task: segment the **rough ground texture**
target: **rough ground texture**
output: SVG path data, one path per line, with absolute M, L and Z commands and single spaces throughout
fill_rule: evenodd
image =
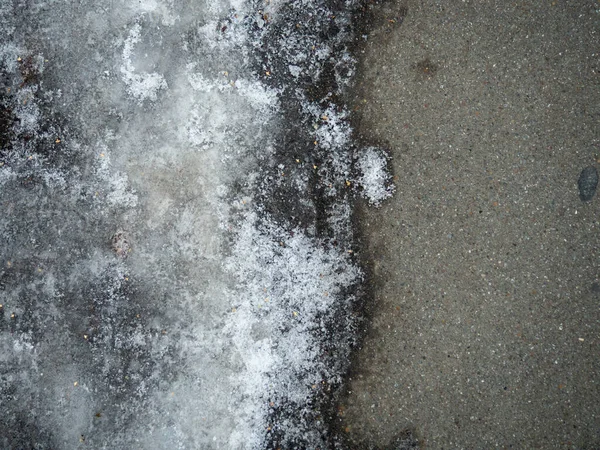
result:
M 408 429 L 423 448 L 600 448 L 599 342 L 600 336 L 599 238 L 600 198 L 583 203 L 579 196 L 578 179 L 583 168 L 600 164 L 599 93 L 600 5 L 595 1 L 418 1 L 406 0 L 375 6 L 375 29 L 366 40 L 357 93 L 353 100 L 357 123 L 365 138 L 388 145 L 392 153 L 397 193 L 377 211 L 364 211 L 362 224 L 375 303 L 371 328 L 356 361 L 347 399 L 340 408 L 344 429 L 357 448 L 389 448 Z

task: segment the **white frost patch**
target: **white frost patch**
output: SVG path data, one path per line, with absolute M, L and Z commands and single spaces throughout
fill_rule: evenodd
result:
M 134 65 L 131 59 L 134 50 L 134 46 L 140 41 L 141 25 L 136 23 L 130 31 L 129 36 L 125 42 L 122 54 L 123 64 L 120 69 L 122 75 L 122 79 L 127 86 L 127 91 L 129 95 L 133 97 L 140 103 L 147 99 L 153 101 L 157 100 L 157 95 L 159 90 L 168 88 L 165 78 L 161 74 L 155 73 L 136 73 Z
M 136 2 L 132 2 L 128 5 L 125 1 L 125 6 L 133 10 L 137 13 L 153 13 L 158 14 L 161 16 L 163 24 L 169 26 L 174 25 L 176 19 L 171 12 L 174 0 L 167 0 L 163 1 L 157 0 L 139 0 Z
M 347 121 L 347 113 L 344 111 L 338 112 L 334 106 L 331 106 L 325 110 L 316 107 L 313 103 L 308 109 L 316 116 L 315 119 L 322 123 L 315 132 L 316 139 L 320 146 L 328 150 L 347 148 L 350 144 L 350 127 Z
M 7 72 L 12 72 L 16 71 L 18 62 L 17 58 L 23 53 L 21 49 L 11 42 L 4 44 L 0 46 L 0 61 L 4 67 Z
M 253 128 L 252 133 L 256 133 L 262 126 L 266 126 L 268 120 L 279 107 L 278 91 L 265 86 L 259 81 L 249 81 L 245 79 L 239 79 L 235 82 L 229 81 L 222 76 L 210 79 L 197 72 L 187 74 L 187 81 L 196 93 L 188 98 L 195 100 L 190 106 L 189 112 L 180 119 L 189 142 L 194 148 L 206 150 L 219 144 L 238 153 L 246 151 L 239 146 L 239 142 L 228 143 L 235 140 L 235 135 L 231 133 L 232 127 L 250 127 L 254 118 L 261 117 L 257 127 Z M 219 157 L 223 160 L 228 158 L 228 151 L 221 151 Z M 184 108 L 180 102 L 179 111 Z M 188 70 L 193 66 L 188 65 Z
M 221 100 L 217 94 L 212 96 L 206 95 L 206 101 L 195 104 L 190 113 L 186 128 L 189 142 L 195 147 L 200 147 L 206 150 L 214 143 L 223 141 L 223 129 L 227 122 L 226 115 L 215 112 L 215 105 L 218 105 Z M 216 99 L 213 102 L 209 101 L 212 97 Z
M 102 145 L 102 151 L 98 156 L 98 165 L 96 169 L 96 174 L 105 182 L 106 190 L 104 193 L 104 198 L 109 205 L 115 207 L 127 207 L 132 208 L 136 206 L 138 202 L 137 194 L 129 186 L 127 175 L 111 169 L 110 158 L 106 147 Z
M 289 64 L 288 69 L 290 73 L 293 77 L 298 78 L 302 72 L 302 70 L 299 66 L 295 65 L 290 65 Z
M 274 89 L 266 87 L 259 81 L 250 81 L 243 79 L 238 79 L 234 84 L 241 96 L 246 98 L 252 106 L 262 113 L 269 113 L 277 110 L 279 103 L 278 97 L 281 92 Z
M 60 171 L 51 171 L 45 170 L 42 174 L 45 184 L 53 188 L 64 188 L 68 185 L 64 174 Z
M 9 181 L 13 180 L 17 175 L 10 167 L 6 166 L 3 165 L 0 169 L 0 187 L 1 187 L 6 183 Z
M 319 103 L 307 102 L 302 105 L 306 112 L 311 115 L 313 120 L 314 138 L 325 160 L 319 169 L 319 175 L 325 188 L 325 194 L 329 196 L 335 196 L 339 194 L 339 182 L 347 181 L 351 176 L 351 161 L 349 149 L 351 145 L 351 130 L 347 118 L 348 114 L 346 110 L 337 108 L 333 104 L 324 109 Z
M 248 34 L 246 29 L 242 25 L 243 9 L 236 9 L 237 13 L 230 12 L 228 19 L 229 25 L 224 31 L 221 31 L 223 26 L 221 20 L 211 20 L 197 28 L 198 36 L 202 42 L 205 50 L 224 52 L 231 51 L 237 52 L 241 48 L 245 47 L 248 43 Z M 221 53 L 224 55 L 227 53 Z M 235 65 L 238 65 L 236 61 Z
M 235 81 L 229 81 L 223 77 L 211 80 L 206 79 L 201 73 L 188 73 L 188 81 L 194 90 L 207 93 L 216 90 L 221 92 L 234 90 L 248 101 L 252 107 L 265 113 L 275 111 L 279 104 L 278 96 L 280 91 L 264 86 L 260 81 L 250 81 L 246 79 L 239 79 Z M 192 66 L 188 65 L 189 70 Z
M 215 82 L 207 80 L 201 73 L 188 73 L 188 80 L 193 89 L 197 91 L 205 92 L 209 92 L 215 88 L 216 86 Z M 188 70 L 192 70 L 193 66 L 192 64 L 188 64 Z
M 40 113 L 38 105 L 35 99 L 38 88 L 37 84 L 32 86 L 26 86 L 16 92 L 16 95 L 18 102 L 14 111 L 15 115 L 18 120 L 16 128 L 17 133 L 30 134 L 36 133 L 39 129 L 39 125 Z
M 396 188 L 392 183 L 392 177 L 387 168 L 388 155 L 382 149 L 375 147 L 368 147 L 362 151 L 358 155 L 357 167 L 360 173 L 357 182 L 363 189 L 361 193 L 363 197 L 367 199 L 371 205 L 380 206 L 381 202 L 392 196 Z
M 225 263 L 226 270 L 238 279 L 240 290 L 233 306 L 226 328 L 243 361 L 245 370 L 233 381 L 241 387 L 241 402 L 236 407 L 240 413 L 238 426 L 231 438 L 229 448 L 260 448 L 259 441 L 268 416 L 270 401 L 273 407 L 280 407 L 290 403 L 306 404 L 314 393 L 314 386 L 333 381 L 339 374 L 325 374 L 328 370 L 320 361 L 321 345 L 319 333 L 326 334 L 325 325 L 335 305 L 347 304 L 353 299 L 344 297 L 342 290 L 356 281 L 361 273 L 350 261 L 347 254 L 342 251 L 324 247 L 298 230 L 291 235 L 267 220 L 250 213 L 241 228 L 233 248 L 233 254 Z M 287 430 L 291 435 L 295 430 Z

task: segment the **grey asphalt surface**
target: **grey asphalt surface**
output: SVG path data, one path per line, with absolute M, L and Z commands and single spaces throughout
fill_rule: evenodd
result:
M 585 166 L 600 166 L 600 1 L 521 0 L 517 1 L 402 0 L 374 6 L 374 28 L 365 40 L 357 85 L 351 101 L 358 133 L 367 141 L 380 143 L 390 149 L 398 192 L 378 210 L 366 208 L 361 212 L 365 250 L 362 256 L 372 274 L 373 314 L 367 337 L 358 353 L 347 397 L 339 410 L 344 430 L 357 448 L 394 448 L 396 437 L 408 429 L 423 449 L 540 448 L 600 449 L 600 276 L 599 265 L 600 195 L 582 203 L 576 182 Z

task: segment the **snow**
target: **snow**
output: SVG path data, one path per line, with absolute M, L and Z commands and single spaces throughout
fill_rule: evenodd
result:
M 324 418 L 342 384 L 356 332 L 356 307 L 363 274 L 355 261 L 352 219 L 356 179 L 374 205 L 392 194 L 384 154 L 376 149 L 357 151 L 345 108 L 330 99 L 350 85 L 354 62 L 346 47 L 352 36 L 349 31 L 330 32 L 334 20 L 338 30 L 347 30 L 351 11 L 311 2 L 271 2 L 262 10 L 252 2 L 148 0 L 126 4 L 105 0 L 88 5 L 24 9 L 6 0 L 0 0 L 0 25 L 6 38 L 0 51 L 3 74 L 1 104 L 5 144 L 0 155 L 0 191 L 6 213 L 0 219 L 0 232 L 6 245 L 0 251 L 0 411 L 0 429 L 10 430 L 0 437 L 0 447 L 75 448 L 84 444 L 90 448 L 238 449 L 331 447 L 336 440 Z M 334 67 L 336 83 L 317 95 L 311 89 L 328 66 Z
M 388 157 L 384 150 L 376 147 L 367 147 L 358 153 L 357 158 L 357 165 L 359 173 L 358 182 L 362 189 L 361 195 L 368 200 L 371 205 L 380 206 L 383 201 L 393 195 L 395 188 L 392 182 L 392 177 L 388 170 Z

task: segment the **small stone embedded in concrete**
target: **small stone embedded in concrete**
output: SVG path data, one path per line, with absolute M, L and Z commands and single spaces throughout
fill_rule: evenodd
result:
M 580 195 L 580 199 L 585 202 L 591 200 L 595 195 L 598 183 L 598 173 L 596 167 L 590 166 L 582 170 L 578 182 L 578 186 Z

